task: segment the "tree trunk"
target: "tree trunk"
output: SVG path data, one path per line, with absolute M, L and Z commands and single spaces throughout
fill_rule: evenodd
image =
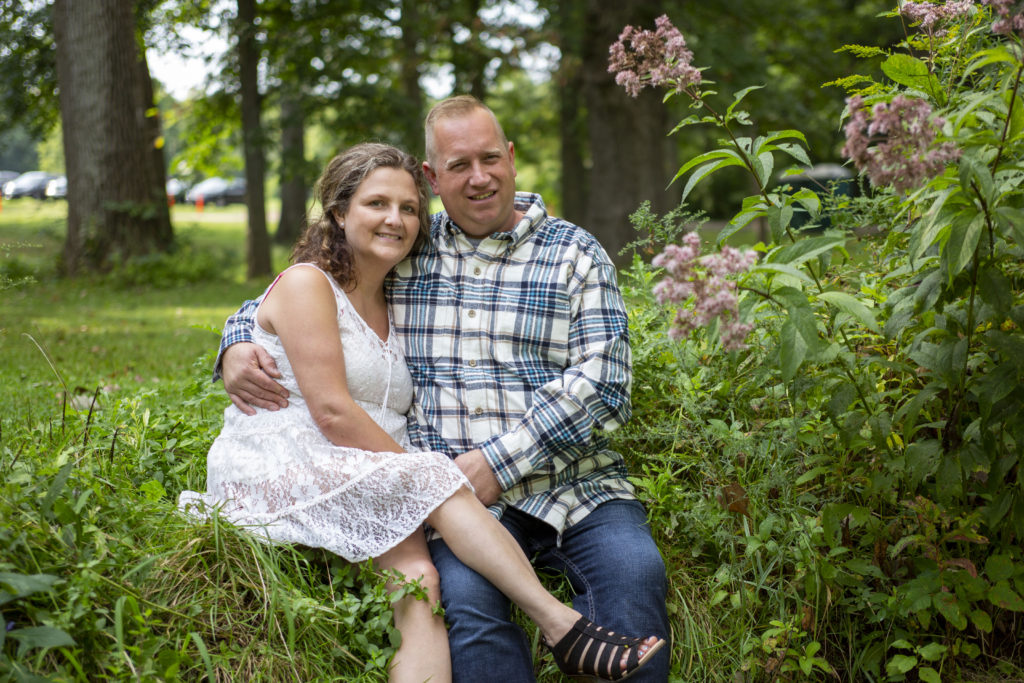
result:
M 261 100 L 258 87 L 258 73 L 259 51 L 256 39 L 256 23 L 255 0 L 238 0 L 238 51 L 246 186 L 247 224 L 247 275 L 251 278 L 271 275 L 270 246 L 266 222 L 264 178 L 265 180 L 265 161 L 261 120 Z
M 583 11 L 583 0 L 559 0 L 557 14 L 558 32 L 562 57 L 557 72 L 560 144 L 562 217 L 577 224 L 583 224 L 587 219 L 587 170 L 583 152 L 587 142 L 585 116 L 582 105 L 582 79 L 581 60 L 583 29 L 582 21 Z
M 420 81 L 420 71 L 422 63 L 422 51 L 418 46 L 422 38 L 420 27 L 421 17 L 419 11 L 419 0 L 401 0 L 401 14 L 402 48 L 400 80 L 404 99 L 405 118 L 406 123 L 403 127 L 408 152 L 421 157 L 425 154 L 424 145 L 424 96 Z
M 280 185 L 281 207 L 279 222 L 274 238 L 275 243 L 288 246 L 294 244 L 302 232 L 305 221 L 307 195 L 309 183 L 305 175 L 306 168 L 304 138 L 305 128 L 305 116 L 299 94 L 290 91 L 293 86 L 286 84 L 282 93 L 281 106 L 282 127 L 281 132 L 281 162 Z
M 137 41 L 135 17 L 131 0 L 84 1 L 80 0 L 54 0 L 53 12 L 66 173 L 68 180 L 68 224 L 62 264 L 66 274 L 74 275 L 83 269 L 106 269 L 121 259 L 167 250 L 174 244 L 167 203 L 158 119 L 155 113 L 148 70 Z
M 674 172 L 674 150 L 667 136 L 671 128 L 661 93 L 645 89 L 637 99 L 630 98 L 607 71 L 609 48 L 627 24 L 653 30 L 655 17 L 661 14 L 661 3 L 649 1 L 608 3 L 601 0 L 588 0 L 583 24 L 587 33 L 583 41 L 583 89 L 592 162 L 589 178 L 589 197 L 586 220 L 582 225 L 595 235 L 618 265 L 625 265 L 631 260 L 631 254 L 619 254 L 620 250 L 637 236 L 628 219 L 644 200 L 650 200 L 655 213 L 664 213 L 678 205 L 678 190 L 671 194 L 665 189 Z

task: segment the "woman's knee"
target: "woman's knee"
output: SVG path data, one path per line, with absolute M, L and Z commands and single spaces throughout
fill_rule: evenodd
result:
M 417 581 L 422 586 L 427 589 L 429 593 L 436 596 L 440 589 L 440 578 L 436 568 L 428 556 L 406 558 L 391 568 L 400 573 L 409 581 Z

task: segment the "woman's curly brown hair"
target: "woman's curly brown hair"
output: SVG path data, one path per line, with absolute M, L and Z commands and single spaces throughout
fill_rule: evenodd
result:
M 352 252 L 344 231 L 338 224 L 337 217 L 347 213 L 352 197 L 366 178 L 377 168 L 392 168 L 406 170 L 412 176 L 419 195 L 419 215 L 420 231 L 414 250 L 429 233 L 429 189 L 420 162 L 413 156 L 393 146 L 380 143 L 360 143 L 333 158 L 327 165 L 316 185 L 316 199 L 321 208 L 319 215 L 307 217 L 306 227 L 291 254 L 291 263 L 312 263 L 329 273 L 344 287 L 352 283 L 355 277 Z

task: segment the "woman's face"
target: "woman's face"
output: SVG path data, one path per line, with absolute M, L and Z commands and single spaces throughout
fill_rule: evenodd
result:
M 413 247 L 419 231 L 419 194 L 412 176 L 406 171 L 398 168 L 380 167 L 371 172 L 363 181 L 351 199 L 348 210 L 338 221 L 343 223 L 347 240 L 352 250 L 356 268 L 365 272 L 366 268 L 381 267 L 388 270 L 402 260 Z

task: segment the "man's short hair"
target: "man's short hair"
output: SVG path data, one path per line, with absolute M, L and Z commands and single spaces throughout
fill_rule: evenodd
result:
M 425 157 L 430 166 L 435 166 L 434 128 L 439 121 L 447 119 L 463 117 L 478 109 L 488 112 L 494 123 L 505 147 L 508 145 L 508 140 L 494 112 L 480 100 L 471 95 L 457 95 L 446 98 L 434 105 L 426 116 L 425 123 Z

